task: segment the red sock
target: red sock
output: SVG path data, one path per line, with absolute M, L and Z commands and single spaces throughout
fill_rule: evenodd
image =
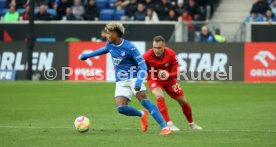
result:
M 185 103 L 187 104 L 183 104 L 181 105 L 183 114 L 185 115 L 188 122 L 191 123 L 193 122 L 192 113 L 191 107 L 190 107 L 189 103 Z
M 164 98 L 157 98 L 157 104 L 158 108 L 166 122 L 169 122 L 170 120 L 169 114 L 168 113 L 168 109 L 166 105 L 165 100 Z

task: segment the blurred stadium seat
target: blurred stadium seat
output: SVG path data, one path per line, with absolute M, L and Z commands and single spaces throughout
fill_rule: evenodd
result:
M 106 9 L 108 6 L 108 0 L 96 0 L 96 6 L 100 9 Z
M 56 17 L 57 15 L 57 13 L 55 9 L 47 9 L 47 13 L 48 13 L 52 16 Z
M 110 9 L 103 9 L 102 11 L 101 9 L 100 16 L 100 20 L 113 20 L 114 15 L 115 11 L 116 10 Z
M 109 8 L 115 8 L 115 2 L 116 4 L 117 0 L 109 0 L 108 5 L 109 3 Z
M 36 38 L 36 42 L 56 42 L 56 38 Z
M 25 12 L 25 9 L 17 9 L 17 13 L 18 12 L 21 14 Z
M 114 16 L 114 20 L 121 20 L 121 17 L 125 15 L 125 11 L 123 10 L 116 10 Z
M 6 0 L 0 0 L 0 10 L 4 9 L 6 6 Z
M 10 10 L 8 9 L 2 9 L 1 13 L 1 17 L 2 16 L 6 15 L 4 14 Z

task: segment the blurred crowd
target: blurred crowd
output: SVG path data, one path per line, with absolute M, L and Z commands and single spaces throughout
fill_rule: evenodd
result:
M 271 22 L 276 21 L 276 16 L 275 18 L 276 12 L 276 0 L 257 0 L 252 6 L 250 13 L 250 15 L 245 18 L 245 22 Z
M 215 5 L 220 1 L 218 0 L 108 0 L 108 5 L 107 9 L 122 10 L 124 13 L 120 20 L 150 21 L 148 22 L 169 21 L 180 21 L 184 22 L 197 21 L 202 21 L 206 20 L 207 6 L 210 6 L 212 14 Z M 87 20 L 94 21 L 101 20 L 100 13 L 104 8 L 98 4 L 99 0 L 35 0 L 35 20 L 41 20 L 45 21 L 52 20 Z M 1 20 L 6 22 L 17 21 L 29 20 L 29 12 L 30 10 L 29 1 L 25 0 L 6 0 L 4 7 L 0 8 Z

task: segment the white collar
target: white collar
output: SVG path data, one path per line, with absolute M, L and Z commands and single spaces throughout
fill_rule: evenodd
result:
M 115 47 L 119 47 L 123 45 L 124 41 L 124 39 L 122 39 L 122 42 L 118 45 L 114 44 Z

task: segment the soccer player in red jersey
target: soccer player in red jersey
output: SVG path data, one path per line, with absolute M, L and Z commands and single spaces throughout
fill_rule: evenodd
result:
M 179 131 L 179 129 L 174 125 L 170 119 L 164 97 L 163 90 L 167 92 L 168 95 L 179 103 L 182 109 L 182 111 L 186 118 L 188 122 L 188 126 L 192 129 L 197 130 L 202 130 L 202 127 L 198 126 L 193 120 L 191 108 L 187 100 L 184 96 L 184 93 L 177 81 L 178 69 L 178 62 L 176 54 L 172 49 L 166 47 L 165 43 L 165 39 L 161 36 L 156 36 L 153 40 L 153 48 L 149 50 L 143 55 L 145 60 L 148 67 L 148 74 L 147 79 L 149 88 L 156 98 L 158 107 L 166 122 L 168 127 L 173 131 Z

